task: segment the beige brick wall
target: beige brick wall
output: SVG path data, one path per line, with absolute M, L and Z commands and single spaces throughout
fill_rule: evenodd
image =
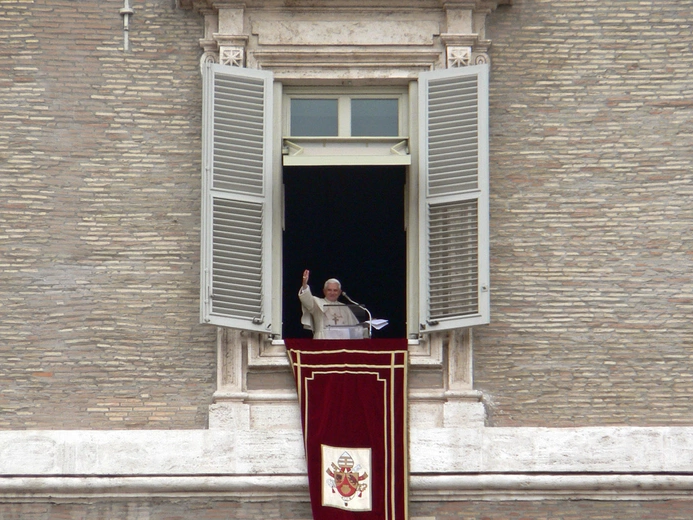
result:
M 693 30 L 690 22 L 691 0 L 621 0 L 617 3 L 592 0 L 516 0 L 512 7 L 501 7 L 489 17 L 488 34 L 493 41 L 491 92 L 491 192 L 492 326 L 477 330 L 474 362 L 476 386 L 487 393 L 492 425 L 535 425 L 556 426 L 693 424 L 692 316 L 693 302 Z
M 691 233 L 693 226 L 693 35 L 690 22 L 693 1 L 517 0 L 488 17 L 493 65 L 491 84 L 491 184 L 492 324 L 475 331 L 475 386 L 486 392 L 491 424 L 558 426 L 692 424 L 693 264 Z M 0 0 L 0 429 L 204 428 L 215 381 L 215 329 L 198 325 L 200 104 L 199 45 L 203 20 L 189 11 L 175 10 L 172 0 L 134 0 L 130 53 L 122 52 L 122 0 Z M 0 504 L 1 519 L 96 518 L 275 518 L 307 520 L 311 514 L 304 496 L 294 503 L 248 503 L 218 499 L 84 500 Z M 411 503 L 411 517 L 441 520 L 452 518 L 689 519 L 690 501 L 597 502 L 583 501 Z
M 693 132 L 693 36 L 689 22 L 692 0 L 641 1 L 515 0 L 513 7 L 501 7 L 487 19 L 493 63 L 491 82 L 491 192 L 492 324 L 475 331 L 475 386 L 486 393 L 491 425 L 646 425 L 693 424 L 693 377 L 689 347 L 693 342 L 693 253 L 691 248 Z M 122 52 L 121 0 L 32 0 L 0 2 L 0 397 L 0 428 L 204 428 L 215 380 L 215 330 L 198 325 L 200 104 L 199 39 L 203 33 L 201 16 L 175 9 L 172 0 L 136 1 L 130 36 L 132 52 Z
M 0 354 L 0 428 L 203 428 L 215 383 L 215 330 L 198 325 L 201 79 L 199 73 L 201 19 L 189 12 L 175 10 L 170 0 L 135 1 L 130 40 L 132 52 L 122 52 L 122 0 L 39 0 L 0 2 Z

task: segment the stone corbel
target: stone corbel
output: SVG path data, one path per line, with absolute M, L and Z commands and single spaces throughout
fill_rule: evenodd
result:
M 244 67 L 246 62 L 246 47 L 248 40 L 248 36 L 243 34 L 243 8 L 233 5 L 224 5 L 223 8 L 213 7 L 200 7 L 199 11 L 205 18 L 204 31 L 204 36 L 200 41 L 200 45 L 203 49 L 203 62 L 214 62 L 231 66 Z
M 219 63 L 227 66 L 242 67 L 246 66 L 246 48 L 248 40 L 248 36 L 244 30 L 245 24 L 245 7 L 243 3 L 239 3 L 234 0 L 224 0 L 213 3 L 218 10 L 218 22 L 217 29 L 213 34 L 213 39 L 217 42 L 219 50 Z
M 213 62 L 214 63 L 218 62 L 218 44 L 213 36 L 218 30 L 218 15 L 216 10 L 210 9 L 200 9 L 200 14 L 204 15 L 204 37 L 199 40 L 200 47 L 203 49 L 203 55 L 201 59 L 201 63 Z

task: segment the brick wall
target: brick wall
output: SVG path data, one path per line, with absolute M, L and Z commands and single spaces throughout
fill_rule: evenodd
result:
M 500 7 L 487 20 L 492 46 L 491 134 L 492 324 L 475 333 L 475 385 L 487 394 L 491 425 L 648 425 L 693 423 L 693 375 L 688 348 L 693 342 L 693 256 L 690 237 L 693 220 L 691 165 L 693 158 L 693 34 L 688 20 L 693 1 L 515 0 L 513 7 Z M 200 54 L 201 16 L 174 8 L 172 0 L 134 0 L 130 53 L 122 52 L 121 0 L 31 0 L 0 2 L 0 318 L 0 428 L 202 428 L 215 384 L 214 329 L 197 324 L 199 260 Z
M 215 330 L 198 325 L 201 78 L 199 72 L 201 17 L 175 9 L 172 0 L 135 0 L 130 36 L 131 52 L 123 53 L 122 0 L 22 0 L 0 2 L 0 315 L 0 428 L 203 428 L 215 382 Z
M 693 295 L 693 29 L 690 22 L 692 0 L 619 0 L 515 0 L 513 7 L 501 7 L 488 18 L 488 37 L 492 39 L 491 116 L 491 195 L 492 325 L 475 331 L 475 386 L 487 393 L 492 425 L 535 425 L 556 426 L 693 424 L 693 373 L 691 360 Z
M 644 425 L 693 423 L 693 375 L 688 348 L 693 342 L 693 255 L 691 247 L 693 134 L 691 1 L 515 0 L 514 6 L 501 8 L 488 18 L 493 62 L 491 102 L 493 324 L 475 331 L 475 385 L 487 394 L 492 425 Z M 0 421 L 0 428 L 203 428 L 215 381 L 215 331 L 197 324 L 199 260 L 200 53 L 201 17 L 174 8 L 171 0 L 132 0 L 131 53 L 122 52 L 121 0 L 18 0 L 0 2 Z M 145 500 L 0 504 L 0 520 L 62 518 L 274 518 L 305 520 L 310 517 L 308 503 L 261 503 L 172 498 Z M 412 503 L 411 516 L 439 520 L 450 518 L 689 519 L 690 501 L 636 502 L 544 501 L 510 502 Z

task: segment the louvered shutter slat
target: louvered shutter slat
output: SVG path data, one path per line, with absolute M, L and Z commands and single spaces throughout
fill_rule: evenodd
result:
M 235 312 L 236 316 L 251 319 L 262 316 L 261 274 L 262 270 L 262 205 L 258 203 L 218 199 L 214 199 L 213 244 L 214 257 L 212 276 L 212 313 L 221 314 L 234 311 L 234 303 L 244 302 L 244 305 L 237 305 Z M 255 277 L 249 277 L 250 272 L 258 273 Z
M 484 323 L 488 323 L 488 232 L 487 87 L 487 69 L 484 65 L 422 74 L 420 78 L 420 119 L 422 123 L 421 161 L 420 168 L 422 231 L 421 265 L 424 270 L 421 282 L 423 331 L 428 332 Z
M 477 201 L 470 201 L 429 205 L 429 225 L 430 249 L 429 253 L 430 319 L 437 320 L 454 317 L 461 312 L 476 312 L 478 304 L 478 255 L 476 206 Z M 458 263 L 461 254 L 468 260 L 462 264 Z
M 264 187 L 265 147 L 265 135 L 266 131 L 265 114 L 266 107 L 265 102 L 266 93 L 265 78 L 252 76 L 234 77 L 219 71 L 215 76 L 214 99 L 214 127 L 213 146 L 214 160 L 213 188 L 234 193 L 262 196 Z

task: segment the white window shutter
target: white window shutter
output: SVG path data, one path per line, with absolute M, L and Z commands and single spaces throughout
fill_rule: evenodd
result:
M 489 323 L 490 317 L 489 273 L 489 243 L 488 92 L 488 65 L 481 65 L 421 73 L 419 79 L 420 163 L 420 267 L 420 330 L 425 333 Z
M 271 332 L 271 226 L 272 90 L 272 74 L 268 72 L 209 63 L 203 65 L 202 221 L 201 318 L 203 323 L 255 331 Z

